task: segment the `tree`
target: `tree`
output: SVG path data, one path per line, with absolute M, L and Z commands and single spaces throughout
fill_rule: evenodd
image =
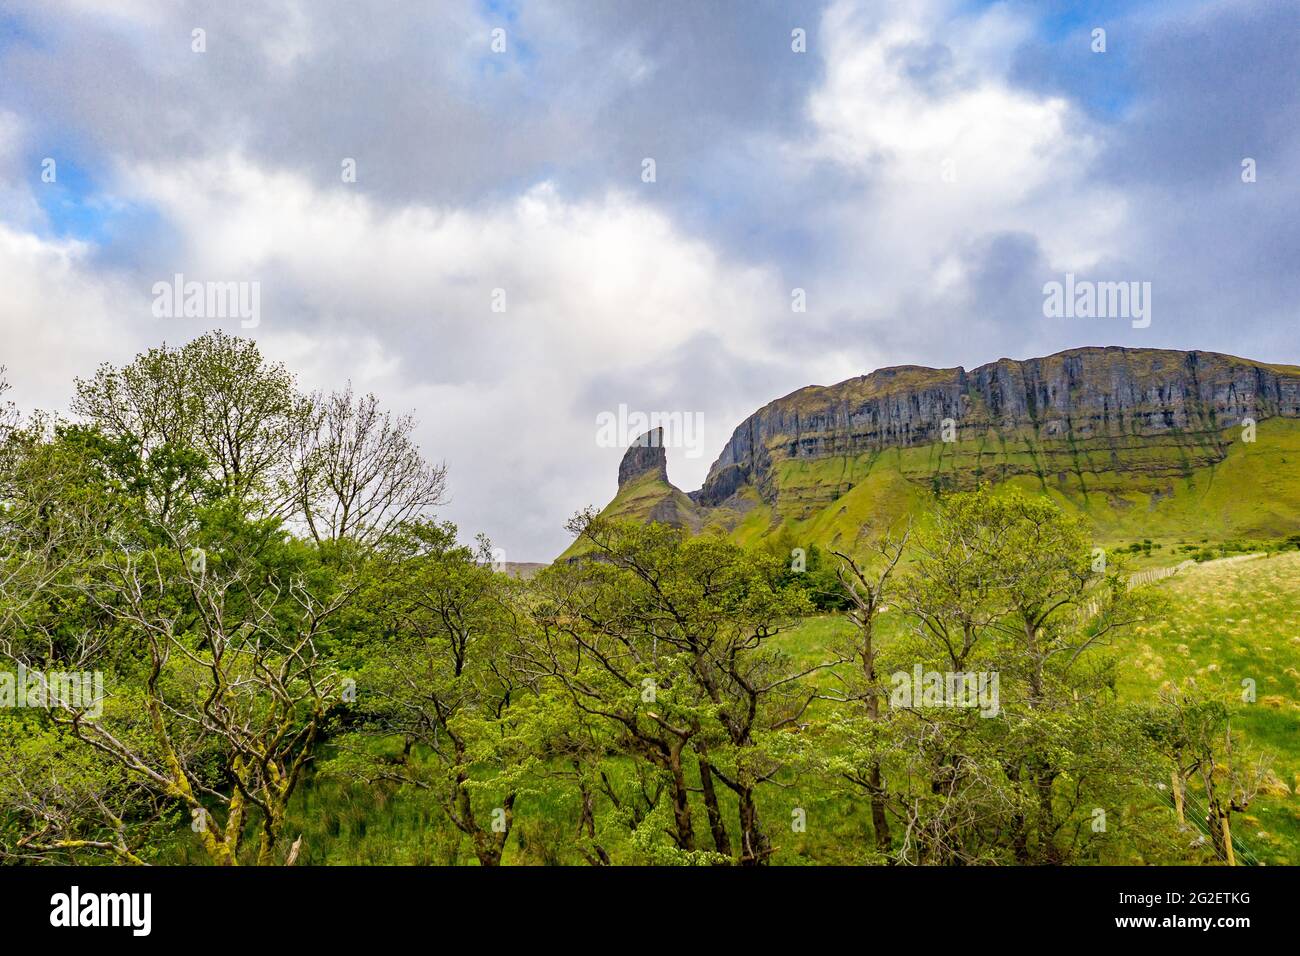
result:
M 104 792 L 125 792 L 146 820 L 184 811 L 209 857 L 218 864 L 236 864 L 248 827 L 258 828 L 256 862 L 275 862 L 289 802 L 319 745 L 328 713 L 337 701 L 338 678 L 319 645 L 355 592 L 356 561 L 322 563 L 320 551 L 293 540 L 255 494 L 267 491 L 263 483 L 227 486 L 178 467 L 174 486 L 150 469 L 161 461 L 198 463 L 204 460 L 191 446 L 160 440 L 149 455 L 139 443 L 112 439 L 96 426 L 47 424 L 23 430 L 4 478 L 5 502 L 0 551 L 0 660 L 35 671 L 61 669 L 102 674 L 108 698 L 92 703 L 53 697 L 42 702 L 41 727 L 47 739 L 97 755 L 85 768 L 111 766 Z M 30 851 L 97 847 L 125 859 L 135 821 L 107 800 L 87 802 L 65 787 L 66 806 L 46 802 L 39 818 L 31 802 L 16 804 L 39 828 L 18 843 Z M 115 840 L 77 835 L 76 829 L 117 835 Z M 156 494 L 163 487 L 185 490 L 174 497 Z M 113 783 L 124 772 L 128 783 Z
M 886 695 L 877 669 L 876 622 L 890 595 L 891 579 L 905 552 L 910 534 L 910 527 L 897 540 L 888 534 L 873 546 L 873 560 L 870 566 L 843 552 L 833 552 L 840 562 L 837 578 L 849 604 L 848 616 L 854 627 L 855 636 L 847 656 L 856 664 L 856 671 L 846 683 L 846 696 L 839 699 L 861 703 L 871 724 L 879 724 L 883 716 L 883 699 Z M 892 849 L 881 754 L 872 754 L 863 773 L 856 768 L 844 770 L 844 777 L 867 792 L 870 798 L 874 833 L 878 850 L 887 857 Z
M 690 746 L 706 717 L 680 657 L 667 645 L 660 652 L 657 635 L 638 630 L 630 605 L 636 598 L 620 585 L 621 571 L 606 560 L 554 565 L 536 578 L 529 606 L 530 627 L 522 631 L 512 665 L 525 681 L 544 694 L 557 687 L 576 711 L 591 721 L 605 722 L 616 751 L 653 767 L 661 776 L 661 786 L 643 786 L 644 806 L 638 806 L 634 797 L 620 796 L 608 777 L 602 773 L 602 785 L 614 806 L 624 812 L 643 852 L 658 862 L 710 863 L 716 859 L 698 848 L 691 805 Z M 660 849 L 653 839 L 662 807 L 670 805 L 672 850 Z M 728 847 L 715 794 L 705 795 L 720 826 L 714 839 Z M 659 800 L 666 789 L 668 801 Z
M 310 404 L 296 393 L 294 377 L 281 365 L 267 362 L 254 342 L 213 330 L 175 349 L 166 345 L 148 350 L 120 369 L 105 363 L 90 380 L 77 379 L 72 410 L 121 452 L 145 463 L 157 454 L 167 458 L 193 453 L 203 463 L 203 477 L 216 488 L 206 494 L 195 482 L 176 480 L 158 490 L 151 500 L 155 514 L 163 518 L 180 497 L 228 497 L 260 505 L 266 513 L 283 514 L 292 487 L 291 462 L 305 424 L 311 414 Z
M 491 569 L 489 543 L 481 541 L 479 553 L 456 542 L 457 528 L 449 523 L 418 522 L 407 526 L 374 568 L 364 597 L 368 611 L 382 621 L 383 640 L 369 650 L 368 662 L 358 676 L 358 710 L 367 723 L 343 743 L 349 753 L 332 764 L 332 773 L 409 785 L 429 794 L 456 829 L 468 836 L 481 866 L 499 865 L 512 827 L 517 780 L 528 764 L 512 741 L 512 711 L 517 682 L 505 664 L 505 646 L 514 625 L 511 581 Z M 374 738 L 400 740 L 401 754 L 395 759 L 367 744 Z M 481 766 L 502 768 L 493 782 L 475 774 Z M 491 782 L 501 783 L 483 807 Z
M 1087 653 L 1104 646 L 1109 635 L 1144 619 L 1153 609 L 1148 594 L 1130 589 L 1114 561 L 1098 571 L 1085 528 L 1047 499 L 984 489 L 948 496 L 916 538 L 916 556 L 903 588 L 908 612 L 917 622 L 912 651 L 924 666 L 945 668 L 934 680 L 954 688 L 985 680 L 996 697 L 987 713 L 945 701 L 946 709 L 908 706 L 915 751 L 928 766 L 929 793 L 914 806 L 908 828 L 922 834 L 921 857 L 941 862 L 960 862 L 1002 852 L 1005 833 L 1015 862 L 1065 863 L 1078 849 L 1078 818 L 1085 795 L 1111 789 L 1121 772 L 1140 767 L 1141 743 L 1124 723 L 1110 719 L 1115 710 L 1113 662 Z
M 1187 782 L 1199 776 L 1205 801 L 1205 829 L 1209 834 L 1215 854 L 1228 865 L 1236 865 L 1236 853 L 1231 832 L 1231 815 L 1245 811 L 1260 791 L 1268 775 L 1268 759 L 1250 750 L 1232 729 L 1230 709 L 1221 697 L 1207 692 L 1190 682 L 1181 687 L 1167 688 L 1160 693 L 1161 706 L 1147 713 L 1146 731 L 1159 749 L 1172 763 L 1173 797 L 1179 824 L 1185 823 L 1184 810 Z
M 756 788 L 772 780 L 783 767 L 776 738 L 797 722 L 816 694 L 800 692 L 799 681 L 829 663 L 798 670 L 770 644 L 789 622 L 810 609 L 803 591 L 780 583 L 785 564 L 770 556 L 746 551 L 715 536 L 689 537 L 677 528 L 606 521 L 588 513 L 577 516 L 569 527 L 590 547 L 580 570 L 586 585 L 569 590 L 571 600 L 547 620 L 548 650 L 571 640 L 573 657 L 593 660 L 601 683 L 575 680 L 563 657 L 551 652 L 551 675 L 568 684 L 577 701 L 619 723 L 647 756 L 669 773 L 679 848 L 694 849 L 685 754 L 693 750 L 716 853 L 730 856 L 731 843 L 714 787 L 716 778 L 737 800 L 739 864 L 765 864 L 774 849 L 759 817 Z
M 12 401 L 6 399 L 0 402 L 0 454 L 7 445 L 14 430 L 19 423 L 20 416 L 16 407 Z M 0 364 L 0 400 L 10 391 L 11 387 L 5 378 L 6 368 Z
M 319 651 L 320 638 L 355 591 L 355 584 L 320 567 L 318 556 L 294 542 L 278 542 L 274 518 L 253 524 L 229 513 L 211 516 L 211 530 L 200 538 L 177 534 L 166 546 L 140 551 L 109 534 L 110 546 L 72 587 L 108 626 L 143 644 L 144 659 L 136 680 L 130 680 L 130 664 L 89 650 L 80 657 L 124 679 L 99 716 L 65 704 L 49 707 L 50 721 L 93 750 L 117 762 L 160 797 L 179 802 L 191 816 L 198 838 L 214 864 L 237 864 L 248 821 L 258 827 L 257 864 L 275 863 L 290 799 L 319 746 L 328 713 L 341 697 L 341 678 Z
M 0 750 L 5 756 L 5 772 L 0 778 L 0 862 L 78 864 L 108 861 L 129 865 L 143 865 L 152 847 L 179 823 L 179 816 L 167 801 L 109 757 L 84 747 L 35 712 L 24 716 L 0 717 Z
M 403 523 L 424 517 L 444 499 L 446 468 L 427 464 L 412 437 L 415 422 L 408 416 L 395 417 L 380 408 L 373 393 L 355 399 L 350 387 L 340 393 L 313 396 L 310 426 L 303 431 L 295 459 L 295 483 L 300 511 L 310 534 L 315 541 L 347 539 L 378 541 Z

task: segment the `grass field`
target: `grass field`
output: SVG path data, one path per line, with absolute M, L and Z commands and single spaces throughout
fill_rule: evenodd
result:
M 1219 688 L 1241 702 L 1233 726 L 1254 746 L 1271 756 L 1270 783 L 1238 822 L 1236 838 L 1248 845 L 1262 863 L 1274 865 L 1300 864 L 1300 551 L 1284 551 L 1262 557 L 1211 561 L 1190 567 L 1151 586 L 1170 595 L 1168 618 L 1158 623 L 1144 625 L 1115 639 L 1107 652 L 1118 657 L 1120 678 L 1117 690 L 1122 699 L 1154 700 L 1162 688 L 1192 678 L 1205 688 Z M 784 649 L 801 665 L 818 661 L 821 648 L 848 629 L 847 621 L 832 614 L 809 619 L 782 638 Z M 887 613 L 881 617 L 881 643 L 885 645 L 902 622 Z M 1133 563 L 1138 568 L 1172 561 L 1158 552 Z M 1255 702 L 1242 700 L 1244 680 L 1254 680 Z
M 1156 585 L 1174 596 L 1169 619 L 1140 628 L 1115 644 L 1121 663 L 1120 694 L 1135 699 L 1154 695 L 1162 686 L 1192 677 L 1200 684 L 1223 688 L 1242 700 L 1244 680 L 1254 681 L 1254 703 L 1243 701 L 1234 725 L 1250 742 L 1272 755 L 1273 780 L 1238 823 L 1238 835 L 1265 864 L 1300 864 L 1300 578 L 1300 552 L 1283 552 L 1262 558 L 1210 562 L 1189 569 Z

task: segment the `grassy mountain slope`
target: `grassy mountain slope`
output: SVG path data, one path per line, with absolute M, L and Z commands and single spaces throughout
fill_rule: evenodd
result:
M 1300 532 L 1300 420 L 1276 418 L 1259 423 L 1254 443 L 1241 441 L 1241 430 L 1122 439 L 1096 439 L 1087 443 L 1035 439 L 1031 434 L 1011 440 L 991 432 L 982 439 L 887 449 L 851 456 L 783 460 L 774 466 L 775 502 L 765 501 L 754 488 L 744 487 L 724 505 L 705 510 L 661 477 L 649 474 L 623 489 L 601 514 L 642 521 L 660 520 L 697 530 L 717 528 L 738 542 L 751 544 L 787 529 L 799 541 L 850 548 L 860 536 L 921 511 L 943 490 L 983 482 L 1047 494 L 1069 511 L 1085 516 L 1103 546 L 1147 538 L 1158 541 L 1220 541 L 1235 538 L 1277 538 Z
M 1133 700 L 1149 699 L 1163 687 L 1191 679 L 1208 688 L 1219 687 L 1243 701 L 1234 723 L 1250 742 L 1270 756 L 1268 781 L 1237 827 L 1237 835 L 1268 865 L 1300 864 L 1300 551 L 1238 561 L 1214 561 L 1193 567 L 1156 585 L 1173 597 L 1168 618 L 1142 626 L 1118 639 L 1114 648 L 1121 661 L 1118 694 Z M 1243 699 L 1243 679 L 1254 681 L 1255 700 Z

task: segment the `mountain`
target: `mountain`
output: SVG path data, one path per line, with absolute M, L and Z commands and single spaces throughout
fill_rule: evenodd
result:
M 736 428 L 698 491 L 683 493 L 668 480 L 662 430 L 647 432 L 624 454 L 617 495 L 602 513 L 608 516 L 660 521 L 696 530 L 717 527 L 743 543 L 786 532 L 801 541 L 842 546 L 919 508 L 937 494 L 987 481 L 1035 490 L 1086 516 L 1102 543 L 1146 538 L 1189 540 L 1282 536 L 1300 531 L 1300 368 L 1199 351 L 1088 347 L 1021 361 L 1005 359 L 976 368 L 889 367 L 831 386 L 809 386 L 763 406 Z

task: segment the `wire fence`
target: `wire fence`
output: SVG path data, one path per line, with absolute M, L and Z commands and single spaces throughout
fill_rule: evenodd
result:
M 1211 847 L 1222 862 L 1227 863 L 1226 849 L 1220 849 L 1216 841 L 1210 822 L 1210 813 L 1207 803 L 1196 794 L 1184 789 L 1183 796 L 1184 817 L 1188 825 L 1200 833 L 1205 844 Z M 1246 842 L 1239 838 L 1236 834 L 1232 834 L 1231 841 L 1236 864 L 1248 866 L 1261 866 L 1259 858 Z M 1176 802 L 1172 791 L 1162 785 L 1157 785 L 1157 791 L 1170 808 L 1176 810 Z
M 1262 557 L 1263 552 L 1231 556 L 1204 562 L 1197 562 L 1191 559 L 1185 560 L 1177 565 L 1147 569 L 1130 575 L 1127 581 L 1128 590 L 1154 583 L 1201 565 L 1232 563 Z M 1083 620 L 1091 619 L 1100 611 L 1103 603 L 1100 598 L 1095 598 L 1079 607 L 1079 615 Z

